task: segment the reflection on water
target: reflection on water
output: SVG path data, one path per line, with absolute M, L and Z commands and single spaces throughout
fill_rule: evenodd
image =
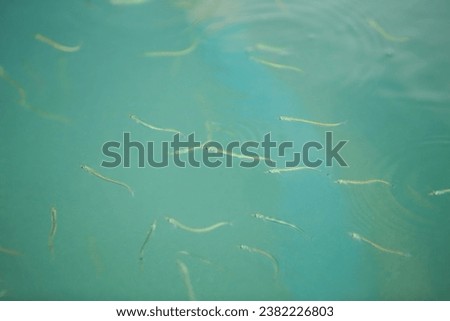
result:
M 449 229 L 450 175 L 448 167 L 449 146 L 449 67 L 448 42 L 443 35 L 449 23 L 444 0 L 430 4 L 423 2 L 370 3 L 353 0 L 299 1 L 276 0 L 252 1 L 175 0 L 171 1 L 119 0 L 106 2 L 38 3 L 23 7 L 18 4 L 1 4 L 2 49 L 0 67 L 2 153 L 0 157 L 0 300 L 64 299 L 157 300 L 367 299 L 371 300 L 410 299 L 449 299 Z M 107 141 L 120 140 L 125 131 L 140 143 L 167 141 L 178 131 L 195 133 L 202 143 L 214 139 L 225 145 L 233 140 L 261 142 L 266 132 L 279 141 L 292 141 L 297 147 L 311 140 L 322 141 L 326 131 L 333 130 L 333 141 L 350 140 L 341 153 L 350 167 L 324 167 L 309 171 L 285 169 L 281 175 L 269 175 L 263 157 L 257 168 L 137 168 L 137 149 L 132 151 L 131 168 L 100 169 L 102 145 Z M 51 236 L 52 256 L 48 250 L 49 210 L 58 207 L 58 231 Z M 91 164 L 100 179 L 94 179 L 80 169 L 81 164 Z M 112 183 L 133 187 L 134 199 Z M 158 229 L 149 229 L 149 222 L 158 222 Z M 259 213 L 265 224 L 251 216 Z

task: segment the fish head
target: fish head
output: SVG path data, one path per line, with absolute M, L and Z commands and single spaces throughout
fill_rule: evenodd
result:
M 347 234 L 350 234 L 348 235 L 354 239 L 360 240 L 361 239 L 359 235 L 360 234 L 358 234 L 354 232 L 350 232 Z
M 260 218 L 259 219 L 263 218 L 263 215 L 260 213 L 255 213 L 253 214 L 250 215 L 256 218 Z
M 175 220 L 173 218 L 169 217 L 165 217 L 165 218 L 167 221 L 168 222 L 171 224 L 174 224 L 175 222 Z

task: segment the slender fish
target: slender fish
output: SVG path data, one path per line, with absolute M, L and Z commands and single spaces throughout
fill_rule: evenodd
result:
M 12 256 L 18 256 L 22 255 L 21 253 L 15 250 L 2 247 L 1 245 L 0 247 L 0 253 L 2 253 Z
M 375 20 L 371 19 L 367 19 L 367 22 L 369 26 L 377 32 L 384 38 L 389 41 L 394 42 L 405 42 L 409 40 L 409 38 L 408 37 L 400 36 L 394 36 L 385 31 Z
M 303 70 L 297 67 L 293 66 L 276 63 L 272 62 L 262 59 L 255 57 L 250 57 L 250 59 L 256 62 L 273 68 L 280 69 L 288 70 L 297 72 L 302 73 L 303 71 Z
M 265 158 L 261 156 L 258 155 L 254 157 L 252 156 L 244 155 L 239 153 L 229 152 L 225 150 L 214 148 L 216 147 L 209 147 L 208 150 L 209 151 L 213 153 L 219 153 L 223 155 L 228 155 L 235 158 L 252 160 L 254 159 L 265 160 Z M 198 149 L 206 148 L 205 145 L 209 142 L 206 142 L 198 146 L 190 148 L 185 148 L 181 149 L 177 152 L 171 153 L 171 155 L 176 154 L 184 154 L 189 153 Z
M 142 262 L 144 258 L 144 252 L 145 248 L 151 237 L 156 228 L 156 224 L 157 220 L 154 220 L 150 227 L 150 228 L 147 233 L 146 237 L 140 249 L 140 251 L 139 260 Z
M 196 254 L 192 254 L 192 253 L 185 250 L 180 250 L 182 251 L 178 251 L 178 254 L 191 257 L 203 263 L 208 265 L 212 265 L 213 263 L 208 259 L 203 257 Z
M 247 245 L 239 245 L 239 248 L 245 251 L 247 251 L 251 253 L 256 253 L 266 257 L 267 258 L 272 262 L 275 274 L 275 276 L 277 276 L 279 272 L 279 266 L 278 262 L 274 256 L 267 252 L 263 250 L 256 248 L 251 247 Z
M 183 280 L 187 289 L 188 295 L 189 300 L 193 301 L 197 299 L 196 298 L 193 288 L 190 278 L 189 271 L 187 267 L 181 260 L 177 260 L 176 262 L 183 277 Z
M 144 52 L 144 56 L 147 57 L 175 57 L 184 56 L 189 54 L 194 51 L 197 47 L 199 42 L 197 39 L 196 41 L 194 41 L 192 45 L 182 50 L 176 51 L 152 51 Z
M 8 292 L 6 289 L 4 289 L 0 291 L 0 298 L 2 298 L 6 297 L 6 296 Z
M 106 177 L 96 171 L 90 167 L 86 165 L 81 165 L 81 168 L 90 174 L 108 182 L 110 182 L 121 186 L 126 188 L 130 193 L 134 198 L 134 191 L 125 183 Z
M 54 239 L 56 234 L 57 228 L 57 209 L 54 207 L 52 207 L 50 212 L 51 216 L 51 227 L 48 238 L 48 246 L 51 253 L 52 254 L 54 254 Z
M 148 0 L 110 0 L 110 4 L 115 5 L 136 5 L 143 4 L 148 2 Z
M 18 92 L 19 96 L 18 104 L 23 107 L 35 113 L 41 117 L 60 122 L 65 123 L 69 121 L 66 117 L 55 114 L 50 113 L 35 107 L 28 102 L 26 92 L 22 86 L 8 75 L 2 66 L 0 66 L 0 77 L 2 78 L 12 86 Z
M 275 223 L 293 228 L 293 229 L 304 233 L 304 230 L 293 224 L 276 218 L 266 216 L 260 213 L 255 213 L 250 215 L 256 218 L 263 220 L 263 221 Z
M 137 123 L 151 129 L 159 131 L 171 132 L 177 134 L 182 134 L 179 130 L 168 128 L 160 128 L 149 124 L 143 121 L 136 116 L 136 115 L 131 114 L 129 115 L 130 119 L 131 119 Z
M 315 125 L 325 127 L 334 127 L 339 126 L 346 123 L 346 121 L 337 123 L 326 123 L 313 121 L 300 118 L 291 117 L 287 116 L 280 116 L 279 119 L 283 121 L 296 122 L 301 122 Z
M 345 185 L 361 185 L 379 183 L 384 184 L 390 186 L 388 185 L 392 185 L 388 182 L 383 180 L 377 179 L 371 179 L 363 181 L 339 179 L 335 181 L 335 183 Z
M 229 222 L 220 222 L 215 224 L 208 227 L 200 228 L 195 228 L 187 226 L 181 223 L 175 219 L 170 217 L 166 217 L 166 220 L 171 224 L 184 230 L 195 233 L 205 233 L 210 232 L 214 230 L 223 226 L 230 225 L 232 224 Z
M 278 174 L 283 173 L 281 172 L 286 172 L 302 170 L 317 170 L 316 168 L 304 166 L 300 166 L 296 167 L 280 168 L 278 168 L 271 169 L 265 172 L 265 173 Z
M 81 49 L 81 45 L 75 46 L 69 46 L 63 45 L 39 33 L 35 35 L 35 39 L 48 45 L 60 51 L 65 52 L 75 52 L 80 50 Z
M 406 257 L 410 257 L 411 255 L 408 253 L 406 253 L 395 250 L 388 249 L 381 246 L 373 242 L 358 234 L 353 232 L 349 232 L 349 235 L 354 239 L 365 242 L 369 244 L 375 248 L 383 252 L 384 252 L 397 255 Z
M 450 193 L 450 189 L 444 189 L 442 190 L 436 190 L 429 193 L 429 195 L 435 196 L 439 196 L 447 193 Z
M 285 55 L 289 54 L 289 51 L 284 48 L 274 46 L 265 44 L 263 43 L 258 43 L 253 46 L 247 48 L 248 51 L 257 51 L 255 50 L 267 52 L 272 54 Z

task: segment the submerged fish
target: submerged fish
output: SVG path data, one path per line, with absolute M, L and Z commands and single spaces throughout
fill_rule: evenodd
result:
M 176 261 L 179 268 L 181 275 L 182 273 L 183 280 L 187 289 L 188 295 L 189 300 L 193 300 L 192 301 L 196 300 L 196 298 L 191 281 L 189 271 L 187 267 L 181 260 L 178 260 Z
M 397 255 L 406 257 L 410 257 L 411 255 L 407 253 L 402 252 L 395 250 L 388 249 L 381 246 L 356 233 L 352 232 L 349 232 L 349 235 L 354 239 L 365 242 L 369 244 L 375 248 L 383 252 L 384 252 Z
M 63 45 L 39 33 L 35 35 L 35 39 L 46 44 L 47 44 L 56 49 L 63 52 L 69 52 L 69 53 L 78 51 L 81 49 L 81 45 L 75 46 L 69 46 Z
M 304 166 L 297 166 L 297 167 L 279 168 L 270 169 L 264 173 L 279 174 L 285 172 L 295 171 L 304 170 L 317 170 L 316 168 Z
M 51 253 L 52 254 L 54 254 L 54 239 L 56 234 L 57 228 L 57 211 L 55 207 L 52 207 L 50 212 L 51 216 L 51 227 L 48 238 L 48 246 Z
M 377 179 L 371 179 L 362 181 L 354 180 L 349 180 L 339 179 L 335 181 L 335 183 L 345 185 L 361 185 L 370 184 L 379 183 L 387 185 L 392 185 L 388 182 L 383 180 Z
M 86 165 L 81 165 L 81 168 L 90 174 L 108 182 L 110 182 L 121 186 L 126 188 L 130 193 L 134 198 L 134 191 L 125 183 L 106 177 L 96 171 L 90 167 Z
M 156 229 L 156 220 L 154 220 L 150 227 L 150 228 L 147 233 L 146 237 L 142 245 L 141 244 L 139 259 L 142 262 L 144 258 L 144 252 L 145 248 L 151 237 L 153 233 Z
M 168 128 L 161 128 L 157 127 L 145 122 L 137 117 L 136 115 L 131 114 L 129 115 L 130 119 L 131 119 L 137 123 L 151 129 L 159 131 L 171 132 L 177 134 L 182 134 L 179 130 Z
M 280 116 L 279 119 L 283 121 L 296 122 L 301 122 L 315 125 L 323 127 L 334 127 L 339 126 L 346 123 L 346 121 L 337 123 L 328 123 L 320 122 L 298 118 L 286 116 Z
M 450 193 L 450 189 L 444 189 L 442 190 L 436 190 L 429 193 L 429 195 L 435 196 L 439 196 L 447 193 Z
M 275 276 L 277 276 L 279 272 L 279 266 L 278 262 L 275 257 L 271 254 L 261 249 L 250 247 L 251 246 L 241 244 L 239 247 L 242 250 L 252 253 L 256 253 L 261 255 L 267 258 L 272 262 L 274 270 Z
M 203 263 L 208 265 L 212 265 L 213 264 L 210 260 L 198 255 L 192 253 L 185 250 L 180 250 L 182 251 L 178 251 L 178 254 L 191 257 Z
M 275 223 L 282 225 L 287 226 L 293 229 L 304 233 L 304 230 L 293 224 L 288 222 L 271 217 L 266 216 L 260 213 L 251 214 L 251 216 L 264 221 Z
M 39 116 L 48 119 L 56 121 L 63 123 L 67 123 L 70 121 L 66 117 L 48 112 L 35 107 L 29 103 L 27 99 L 27 95 L 25 89 L 16 81 L 7 74 L 4 68 L 0 65 L 0 78 L 2 78 L 12 86 L 18 92 L 19 96 L 18 104 L 28 110 L 33 112 Z
M 149 51 L 144 53 L 145 58 L 146 57 L 176 57 L 188 55 L 196 49 L 200 41 L 196 40 L 187 48 L 177 51 Z
M 248 51 L 262 51 L 274 54 L 283 55 L 285 55 L 289 54 L 289 51 L 284 48 L 266 44 L 262 43 L 258 43 L 253 46 L 247 48 Z
M 384 38 L 389 41 L 394 42 L 405 42 L 409 40 L 409 38 L 408 37 L 400 36 L 394 36 L 385 31 L 375 20 L 371 19 L 367 19 L 367 22 L 369 26 L 377 32 Z
M 195 233 L 205 233 L 210 232 L 214 230 L 223 226 L 230 225 L 232 224 L 229 222 L 220 222 L 207 227 L 199 228 L 190 227 L 185 225 L 181 223 L 175 219 L 170 217 L 166 217 L 166 220 L 171 224 L 184 230 Z
M 281 69 L 293 71 L 301 73 L 303 72 L 303 70 L 299 68 L 294 66 L 286 65 L 268 61 L 266 60 L 254 57 L 250 57 L 250 59 L 258 63 L 277 69 Z
M 18 256 L 22 255 L 21 253 L 15 250 L 2 247 L 1 245 L 0 247 L 0 253 L 2 253 L 12 256 Z
M 0 291 L 0 299 L 6 297 L 6 296 L 8 292 L 6 289 L 4 289 Z
M 110 4 L 115 5 L 137 5 L 146 3 L 150 0 L 109 0 Z

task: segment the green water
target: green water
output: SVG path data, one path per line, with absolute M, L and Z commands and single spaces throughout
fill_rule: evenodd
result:
M 450 78 L 450 44 L 446 30 L 450 30 L 450 5 L 445 1 L 268 1 L 151 1 L 137 5 L 113 5 L 107 1 L 18 1 L 0 4 L 0 67 L 0 139 L 0 300 L 187 300 L 189 283 L 197 300 L 450 300 L 450 193 L 432 197 L 430 191 L 450 189 Z M 324 141 L 325 130 L 332 130 L 335 140 L 350 140 L 341 152 L 350 167 L 321 167 L 317 170 L 267 174 L 264 163 L 253 169 L 233 168 L 138 168 L 134 150 L 131 168 L 101 168 L 103 143 L 113 140 L 121 141 L 123 132 L 130 132 L 134 141 L 169 141 L 171 133 L 152 130 L 130 120 L 131 113 L 155 126 L 194 133 L 202 142 L 211 137 L 219 142 L 261 140 L 268 131 L 278 141 L 292 140 L 298 146 L 310 140 Z M 208 233 L 194 233 L 175 227 L 164 219 L 171 216 L 189 227 L 206 227 L 222 221 L 232 223 Z M 126 189 L 88 174 L 79 167 L 84 163 L 105 176 L 127 183 L 135 191 L 134 198 Z M 346 122 L 333 128 L 279 120 L 280 114 L 327 123 Z M 260 221 L 250 215 L 257 212 L 300 226 L 304 233 L 276 223 Z M 39 33 L 69 47 L 81 46 L 75 52 L 63 52 L 33 37 Z M 337 185 L 337 179 L 356 180 L 381 179 L 391 184 Z M 53 252 L 48 245 L 52 206 L 58 210 Z M 240 249 L 241 243 L 264 251 L 277 260 L 279 273 L 269 256 Z M 140 249 L 154 220 L 156 224 L 140 263 Z M 145 52 L 173 52 L 169 56 L 144 56 Z M 353 239 L 349 233 L 356 233 L 368 241 Z M 280 64 L 303 70 L 282 69 Z M 187 267 L 187 275 L 180 267 L 180 261 Z

